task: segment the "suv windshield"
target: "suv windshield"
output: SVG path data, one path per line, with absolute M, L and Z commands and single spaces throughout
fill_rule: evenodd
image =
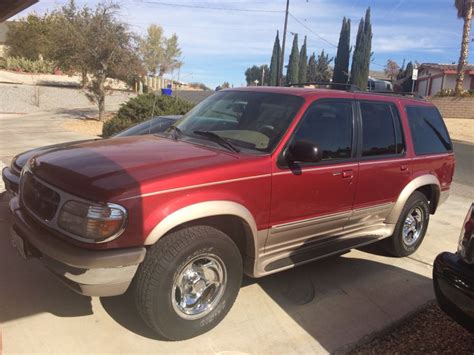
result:
M 222 146 L 230 150 L 237 151 L 241 150 L 256 153 L 269 153 L 274 149 L 282 137 L 303 102 L 301 97 L 282 94 L 255 92 L 231 91 L 223 91 L 215 94 L 202 102 L 192 110 L 176 124 L 180 134 L 173 136 L 185 140 L 195 140 L 202 144 L 217 146 Z M 168 133 L 174 133 L 171 128 Z

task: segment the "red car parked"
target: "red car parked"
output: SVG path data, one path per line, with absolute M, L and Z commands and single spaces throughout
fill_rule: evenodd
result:
M 419 99 L 370 93 L 308 88 L 253 87 L 220 91 L 202 102 L 164 133 L 139 137 L 130 137 L 76 144 L 35 156 L 22 170 L 19 195 L 9 203 L 15 219 L 11 237 L 21 254 L 40 258 L 52 272 L 80 294 L 98 296 L 109 296 L 123 294 L 131 284 L 139 313 L 153 330 L 169 339 L 183 339 L 195 336 L 212 328 L 222 320 L 231 307 L 239 291 L 243 272 L 252 277 L 260 277 L 378 241 L 395 256 L 409 256 L 419 247 L 426 233 L 430 216 L 447 197 L 454 171 L 452 144 L 440 113 L 432 104 Z

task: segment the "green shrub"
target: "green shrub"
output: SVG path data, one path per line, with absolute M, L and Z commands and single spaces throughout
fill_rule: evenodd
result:
M 153 116 L 168 115 L 181 115 L 187 113 L 194 105 L 193 103 L 179 98 L 161 95 L 160 97 L 152 93 L 148 94 L 143 94 L 129 100 L 125 103 L 121 105 L 120 109 L 114 117 L 108 121 L 104 123 L 102 134 L 104 138 L 108 137 L 129 127 L 149 119 Z M 155 106 L 153 110 L 153 105 Z
M 50 61 L 44 60 L 31 60 L 26 58 L 20 57 L 6 57 L 0 64 L 1 68 L 7 70 L 28 73 L 39 73 L 50 74 L 54 73 L 55 67 L 54 63 Z

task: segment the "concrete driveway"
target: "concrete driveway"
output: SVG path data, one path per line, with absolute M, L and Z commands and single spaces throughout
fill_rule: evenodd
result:
M 24 262 L 10 245 L 8 236 L 9 222 L 6 195 L 0 202 L 0 327 L 4 353 L 58 352 L 73 353 L 247 353 L 321 353 L 342 351 L 367 336 L 383 329 L 416 310 L 434 297 L 431 281 L 432 262 L 436 254 L 444 250 L 455 250 L 462 222 L 472 200 L 463 194 L 453 194 L 432 218 L 424 243 L 416 254 L 408 258 L 399 259 L 387 257 L 370 251 L 353 251 L 345 255 L 310 264 L 257 280 L 245 279 L 235 305 L 223 322 L 212 331 L 197 338 L 181 342 L 168 342 L 156 339 L 136 315 L 129 295 L 113 298 L 90 298 L 79 296 L 66 288 L 52 276 L 35 260 Z M 0 118 L 1 132 L 0 160 L 6 163 L 13 155 L 31 147 L 84 138 L 80 136 L 61 131 L 58 118 L 29 116 L 20 118 Z M 22 137 L 13 135 L 21 129 Z

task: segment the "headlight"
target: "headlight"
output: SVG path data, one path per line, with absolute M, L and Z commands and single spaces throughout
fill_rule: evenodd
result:
M 127 217 L 126 210 L 121 206 L 111 203 L 101 206 L 96 206 L 76 201 L 68 201 L 62 206 L 58 219 L 58 224 L 60 228 L 79 237 L 92 241 L 99 242 L 112 237 L 117 237 L 123 232 Z
M 469 210 L 464 222 L 458 244 L 458 253 L 461 258 L 468 263 L 474 263 L 474 203 Z

